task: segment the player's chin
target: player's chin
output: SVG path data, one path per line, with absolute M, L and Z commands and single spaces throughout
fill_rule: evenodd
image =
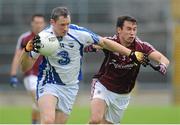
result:
M 68 33 L 66 32 L 61 32 L 59 35 L 63 37 L 64 36 Z
M 65 36 L 68 32 L 69 31 L 65 31 L 61 33 L 64 35 Z
M 133 43 L 133 42 L 135 38 L 133 37 L 129 37 L 127 41 L 128 41 L 129 44 Z

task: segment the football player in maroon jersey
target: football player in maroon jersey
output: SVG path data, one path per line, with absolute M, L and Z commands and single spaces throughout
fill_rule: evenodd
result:
M 141 64 L 139 63 L 134 63 L 129 57 L 121 55 L 121 54 L 113 52 L 103 49 L 105 56 L 104 60 L 98 73 L 94 77 L 92 81 L 91 96 L 92 97 L 91 104 L 91 115 L 89 123 L 92 124 L 96 124 L 101 123 L 105 124 L 112 123 L 120 123 L 121 119 L 122 119 L 124 110 L 126 109 L 129 103 L 131 90 L 134 88 L 135 83 Z M 164 75 L 166 71 L 169 64 L 169 60 L 161 53 L 154 48 L 153 46 L 148 43 L 141 40 L 136 36 L 137 32 L 137 21 L 133 17 L 127 16 L 122 16 L 117 19 L 117 33 L 113 36 L 108 38 L 130 49 L 135 51 L 139 51 L 147 55 L 149 60 L 153 60 L 159 64 L 156 66 L 159 72 Z M 97 51 L 97 45 L 90 45 L 83 50 L 86 52 L 93 51 Z M 148 64 L 144 64 L 145 67 Z
M 10 76 L 10 83 L 12 87 L 16 87 L 18 83 L 17 74 L 17 70 L 19 66 L 19 59 L 21 56 L 22 51 L 23 49 L 26 45 L 29 40 L 33 39 L 35 35 L 39 33 L 40 31 L 44 29 L 45 25 L 45 17 L 41 14 L 35 14 L 32 16 L 31 25 L 31 31 L 26 32 L 22 34 L 19 38 L 17 43 L 15 52 L 12 63 L 11 67 Z M 33 103 L 32 110 L 32 124 L 35 124 L 39 118 L 39 112 L 36 105 L 35 100 L 37 99 L 35 99 L 37 80 L 38 71 L 38 67 L 41 61 L 42 57 L 40 57 L 36 62 L 33 67 L 29 70 L 25 72 L 24 73 L 24 83 L 25 87 L 28 92 L 32 96 L 34 104 Z

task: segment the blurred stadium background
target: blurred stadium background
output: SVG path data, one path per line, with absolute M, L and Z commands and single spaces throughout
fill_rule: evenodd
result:
M 18 74 L 19 79 L 21 79 L 21 83 L 17 89 L 12 89 L 9 85 L 9 77 L 10 67 L 18 37 L 22 33 L 30 29 L 29 24 L 31 15 L 35 13 L 40 13 L 45 14 L 48 22 L 51 9 L 58 6 L 66 6 L 70 9 L 73 23 L 89 28 L 99 34 L 106 36 L 113 35 L 115 32 L 115 28 L 116 18 L 121 15 L 133 15 L 138 21 L 138 36 L 142 39 L 150 43 L 170 59 L 171 63 L 168 69 L 167 75 L 163 76 L 158 73 L 153 71 L 150 67 L 142 68 L 139 75 L 137 83 L 132 95 L 132 99 L 130 103 L 130 107 L 136 106 L 180 106 L 180 29 L 180 0 L 0 0 L 0 73 L 0 107 L 14 106 L 31 107 L 31 99 L 27 94 L 22 83 L 22 75 L 20 71 Z M 79 95 L 76 102 L 76 106 L 89 106 L 90 84 L 93 74 L 97 72 L 103 59 L 103 53 L 95 54 L 84 54 L 83 72 L 84 78 L 81 82 Z M 180 110 L 173 110 L 174 114 L 177 120 L 168 123 L 180 123 Z M 10 121 L 6 121 L 2 122 L 2 117 L 4 112 L 0 109 L 0 123 L 13 123 Z

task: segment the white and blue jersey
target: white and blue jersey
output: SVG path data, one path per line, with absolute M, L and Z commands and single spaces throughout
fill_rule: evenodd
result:
M 69 27 L 69 30 L 67 34 L 60 40 L 59 41 L 59 49 L 52 54 L 51 56 L 45 57 L 44 57 L 39 69 L 39 72 L 38 81 L 41 85 L 46 84 L 57 84 L 61 85 L 74 84 L 78 83 L 82 78 L 81 73 L 81 69 L 83 50 L 84 46 L 94 43 L 97 44 L 99 41 L 99 36 L 88 30 L 82 27 L 80 27 L 76 25 L 71 24 Z M 50 27 L 42 31 L 43 32 L 48 32 L 54 34 L 52 25 Z M 32 55 L 35 56 L 36 54 L 33 55 L 33 52 Z

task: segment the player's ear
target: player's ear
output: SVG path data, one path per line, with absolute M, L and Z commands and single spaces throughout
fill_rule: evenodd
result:
M 50 19 L 50 24 L 54 26 L 55 24 L 55 20 L 54 19 Z
M 116 29 L 118 34 L 120 34 L 122 29 L 120 28 L 122 27 L 117 27 Z

